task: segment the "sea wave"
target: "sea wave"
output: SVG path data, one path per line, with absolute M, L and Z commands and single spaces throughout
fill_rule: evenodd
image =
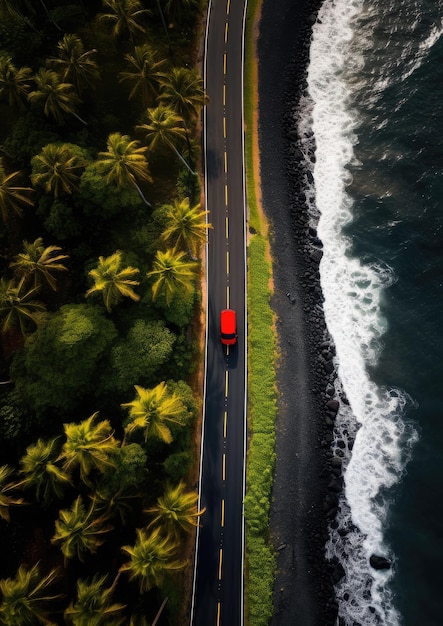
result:
M 323 256 L 320 266 L 326 323 L 336 346 L 336 364 L 339 376 L 337 392 L 346 398 L 337 417 L 335 433 L 335 452 L 344 459 L 345 488 L 341 498 L 338 515 L 327 548 L 328 556 L 337 558 L 342 564 L 344 576 L 336 587 L 341 625 L 399 624 L 400 620 L 389 583 L 395 571 L 395 559 L 384 539 L 384 531 L 389 508 L 389 489 L 400 480 L 417 437 L 416 431 L 405 419 L 405 409 L 412 401 L 403 390 L 381 387 L 371 380 L 369 370 L 378 360 L 387 326 L 381 310 L 382 293 L 397 279 L 391 267 L 381 262 L 365 262 L 351 255 L 351 241 L 343 230 L 352 220 L 353 199 L 347 191 L 352 179 L 349 167 L 355 164 L 354 148 L 358 141 L 359 118 L 352 106 L 352 89 L 356 89 L 356 82 L 346 80 L 350 57 L 357 68 L 362 66 L 354 45 L 351 56 L 350 46 L 355 36 L 355 19 L 363 11 L 364 3 L 358 0 L 325 0 L 313 31 L 308 72 L 308 89 L 301 99 L 298 111 L 298 128 L 307 167 L 306 198 L 310 205 L 312 223 L 323 243 Z M 393 565 L 387 570 L 375 570 L 369 563 L 373 554 L 385 556 Z

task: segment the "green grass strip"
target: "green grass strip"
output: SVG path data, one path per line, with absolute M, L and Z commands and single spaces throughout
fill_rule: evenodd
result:
M 276 402 L 274 361 L 276 348 L 273 332 L 273 316 L 269 304 L 270 288 L 269 290 L 270 266 L 265 257 L 267 242 L 261 235 L 255 234 L 250 242 L 248 252 L 249 267 L 248 272 L 248 361 L 249 370 L 248 391 L 248 422 L 250 435 L 247 466 L 247 481 L 245 503 L 247 580 L 246 623 L 252 626 L 268 626 L 273 610 L 272 593 L 276 564 L 275 555 L 269 540 L 269 516 L 273 475 L 275 459 L 275 433 L 274 426 L 277 409 Z
M 255 89 L 257 82 L 257 67 L 254 51 L 254 20 L 262 0 L 249 0 L 248 6 L 245 56 L 245 83 L 244 104 L 246 133 L 245 138 L 249 236 L 248 258 L 248 418 L 249 440 L 245 505 L 246 533 L 245 622 L 251 626 L 268 626 L 273 613 L 272 593 L 276 567 L 276 555 L 270 543 L 269 528 L 269 518 L 275 457 L 275 420 L 277 415 L 275 366 L 277 347 L 274 335 L 273 313 L 270 304 L 272 268 L 269 258 L 269 246 L 265 236 L 267 226 L 258 209 L 254 171 L 254 139 L 254 112 L 256 108 Z

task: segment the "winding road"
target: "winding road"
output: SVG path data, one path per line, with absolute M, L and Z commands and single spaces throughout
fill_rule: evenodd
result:
M 205 88 L 210 101 L 204 112 L 204 140 L 206 209 L 210 211 L 209 219 L 213 227 L 209 232 L 207 250 L 207 310 L 204 406 L 200 482 L 200 507 L 206 507 L 196 539 L 196 553 L 190 624 L 194 626 L 242 626 L 244 618 L 243 604 L 244 534 L 243 504 L 245 484 L 246 416 L 246 261 L 243 111 L 243 70 L 245 17 L 247 0 L 213 0 L 209 2 L 205 43 Z M 238 341 L 235 347 L 222 346 L 219 339 L 219 310 L 229 307 L 237 311 Z

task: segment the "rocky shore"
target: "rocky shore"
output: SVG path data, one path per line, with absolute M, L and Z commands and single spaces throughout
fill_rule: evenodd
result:
M 262 204 L 270 224 L 275 289 L 272 304 L 277 317 L 277 328 L 280 353 L 278 372 L 279 413 L 276 426 L 277 438 L 277 456 L 271 515 L 272 540 L 277 551 L 277 573 L 274 591 L 274 616 L 270 626 L 333 626 L 338 618 L 333 586 L 343 573 L 340 565 L 326 561 L 325 550 L 329 525 L 333 525 L 343 481 L 340 449 L 332 450 L 334 420 L 340 404 L 335 392 L 334 346 L 326 327 L 323 312 L 319 270 L 323 248 L 309 219 L 304 190 L 307 173 L 300 150 L 293 115 L 301 94 L 306 87 L 305 79 L 308 62 L 311 30 L 322 0 L 263 0 L 257 49 L 259 74 L 259 137 Z

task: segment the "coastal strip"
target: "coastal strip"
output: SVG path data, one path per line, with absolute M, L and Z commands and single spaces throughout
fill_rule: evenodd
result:
M 329 524 L 334 523 L 339 493 L 342 487 L 341 458 L 332 454 L 333 426 L 340 401 L 335 396 L 334 348 L 325 324 L 318 268 L 322 255 L 322 245 L 310 223 L 304 191 L 306 173 L 298 143 L 294 112 L 298 101 L 304 90 L 311 31 L 322 0 L 263 0 L 258 43 L 259 101 L 259 139 L 262 206 L 269 221 L 274 285 L 272 306 L 276 314 L 279 354 L 277 377 L 278 397 L 278 415 L 276 427 L 276 463 L 271 510 L 271 536 L 277 555 L 277 572 L 274 593 L 274 615 L 270 626 L 328 626 L 336 623 L 337 611 L 333 585 L 341 575 L 340 566 L 326 561 L 325 552 Z

